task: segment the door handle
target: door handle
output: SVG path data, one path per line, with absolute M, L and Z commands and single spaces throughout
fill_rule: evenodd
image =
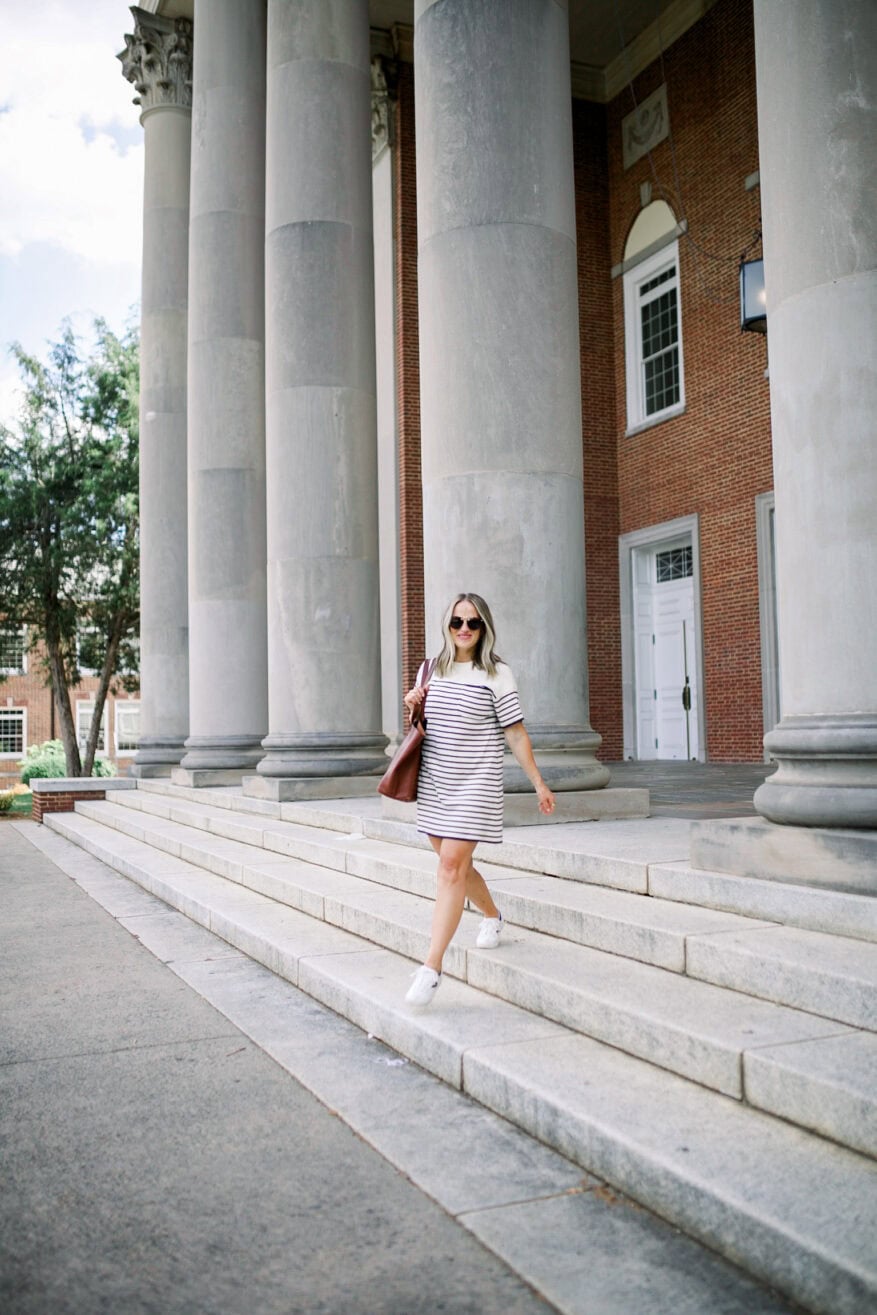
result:
M 686 711 L 690 711 L 691 705 L 691 692 L 689 683 L 686 678 L 686 683 L 683 688 L 681 698 L 683 707 Z

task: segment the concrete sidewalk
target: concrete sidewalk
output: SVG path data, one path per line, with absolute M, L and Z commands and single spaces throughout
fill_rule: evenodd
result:
M 563 1311 L 599 1315 L 779 1315 L 791 1308 L 733 1267 L 401 1058 L 56 836 L 30 823 L 4 823 L 0 829 L 0 929 L 0 1307 L 10 1315 L 264 1315 L 324 1312 L 328 1315 Z

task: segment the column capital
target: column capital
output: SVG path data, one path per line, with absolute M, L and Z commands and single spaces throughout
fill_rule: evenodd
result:
M 133 84 L 138 94 L 133 101 L 145 112 L 160 106 L 192 108 L 192 21 L 185 18 L 170 19 L 133 6 L 130 11 L 134 18 L 134 33 L 125 35 L 125 50 L 116 57 L 122 62 L 123 76 Z
M 374 55 L 371 60 L 371 113 L 372 157 L 375 161 L 385 148 L 393 144 L 393 118 L 390 112 L 390 102 L 395 100 L 398 72 L 396 61 L 382 55 Z

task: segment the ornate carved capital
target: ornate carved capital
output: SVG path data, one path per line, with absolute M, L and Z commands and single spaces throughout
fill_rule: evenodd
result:
M 390 102 L 395 99 L 397 79 L 397 70 L 395 61 L 379 55 L 371 59 L 372 152 L 373 161 L 381 154 L 384 148 L 392 144 L 393 136 L 393 117 L 390 111 Z
M 192 21 L 184 18 L 170 19 L 133 6 L 130 11 L 134 18 L 134 33 L 125 35 L 126 48 L 118 57 L 122 63 L 123 74 L 134 86 L 138 94 L 134 99 L 144 112 L 158 106 L 192 107 Z

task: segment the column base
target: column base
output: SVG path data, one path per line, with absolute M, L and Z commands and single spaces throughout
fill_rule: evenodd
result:
M 282 802 L 354 798 L 373 796 L 377 798 L 377 775 L 336 777 L 267 777 L 256 775 L 243 775 L 243 790 L 245 795 L 253 798 Z
M 595 755 L 603 738 L 589 727 L 545 725 L 534 724 L 527 727 L 539 769 L 547 785 L 555 792 L 574 792 L 603 789 L 610 780 L 610 771 L 606 765 L 597 761 Z M 508 795 L 532 791 L 532 785 L 511 754 L 507 750 L 504 763 L 504 790 Z
M 383 734 L 315 733 L 304 735 L 271 734 L 261 742 L 265 752 L 255 769 L 259 776 L 267 778 L 347 778 L 381 776 L 388 766 L 385 752 L 387 741 Z
M 144 779 L 170 776 L 173 767 L 179 764 L 185 754 L 184 737 L 143 736 L 140 740 L 135 758 L 127 774 L 132 777 Z
M 841 717 L 787 717 L 764 738 L 765 746 L 778 763 L 777 771 L 755 792 L 754 801 L 757 811 L 766 819 L 777 824 L 808 827 L 877 829 L 877 714 L 864 714 Z
M 171 769 L 171 780 L 173 784 L 193 788 L 207 788 L 240 785 L 244 778 L 245 769 L 191 769 L 180 766 Z
M 240 781 L 242 773 L 256 768 L 262 755 L 261 738 L 256 735 L 242 736 L 219 736 L 189 737 L 185 742 L 186 753 L 180 762 L 178 770 L 182 769 L 189 772 L 238 772 L 236 780 Z
M 694 821 L 691 825 L 691 867 L 698 869 L 763 880 L 818 887 L 862 895 L 877 895 L 877 831 L 778 825 L 760 818 Z

